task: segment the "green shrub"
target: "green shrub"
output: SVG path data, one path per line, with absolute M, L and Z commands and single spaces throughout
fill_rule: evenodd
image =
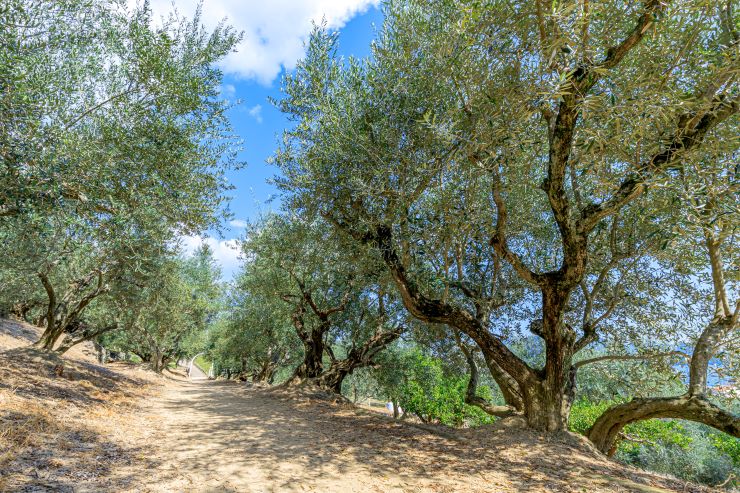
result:
M 735 467 L 740 468 L 740 439 L 735 438 L 723 433 L 711 432 L 709 438 L 712 444 L 716 449 L 721 451 L 731 459 Z
M 399 403 L 405 411 L 416 415 L 424 421 L 459 427 L 464 425 L 473 426 L 492 422 L 493 418 L 478 408 L 465 404 L 464 400 L 468 379 L 468 375 L 447 375 L 443 370 L 442 364 L 438 359 L 429 357 L 419 352 L 415 352 L 408 356 L 411 370 L 400 387 L 400 396 Z M 491 399 L 491 389 L 481 385 L 478 390 L 478 394 L 482 397 Z

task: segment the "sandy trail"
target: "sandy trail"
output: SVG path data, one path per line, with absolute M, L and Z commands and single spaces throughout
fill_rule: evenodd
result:
M 199 367 L 194 364 L 190 368 L 190 373 L 189 377 L 191 381 L 195 381 L 206 380 L 208 379 L 208 375 Z
M 512 443 L 511 429 L 489 433 L 489 440 L 484 442 L 463 433 L 456 439 L 447 438 L 345 405 L 333 404 L 306 396 L 300 399 L 231 382 L 172 382 L 149 409 L 151 455 L 149 469 L 145 476 L 139 472 L 132 491 L 253 492 L 576 492 L 664 491 L 653 477 L 635 471 L 626 473 L 614 464 L 573 451 L 558 443 L 545 443 L 541 437 L 517 434 Z
M 258 492 L 387 493 L 410 492 L 460 493 L 563 492 L 573 493 L 664 492 L 703 493 L 711 490 L 612 463 L 586 445 L 583 437 L 552 437 L 500 424 L 468 430 L 425 429 L 346 404 L 333 404 L 322 396 L 304 389 L 264 390 L 235 382 L 202 379 L 187 381 L 180 371 L 160 377 L 140 366 L 121 363 L 98 366 L 91 345 L 72 348 L 59 374 L 60 358 L 22 349 L 40 335 L 39 327 L 0 319 L 0 493 L 197 492 Z
M 302 411 L 289 403 L 239 385 L 209 381 L 170 384 L 153 411 L 152 422 L 158 423 L 156 435 L 165 439 L 157 444 L 163 460 L 147 489 L 151 491 L 204 491 L 273 492 L 338 491 L 375 492 L 405 491 L 402 479 L 392 474 L 391 459 L 388 468 L 379 478 L 373 474 L 370 468 L 356 462 L 352 448 L 346 443 L 334 443 L 337 437 L 326 427 L 327 423 L 316 422 L 315 403 L 311 404 L 312 411 Z

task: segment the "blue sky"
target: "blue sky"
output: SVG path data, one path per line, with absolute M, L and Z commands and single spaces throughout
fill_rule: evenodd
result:
M 228 172 L 227 178 L 234 187 L 229 207 L 235 219 L 224 226 L 222 237 L 213 231 L 210 237 L 184 237 L 184 247 L 190 251 L 203 242 L 210 244 L 227 280 L 231 278 L 239 263 L 235 240 L 243 234 L 245 222 L 258 217 L 260 213 L 280 208 L 277 190 L 267 182 L 279 171 L 265 162 L 275 151 L 282 132 L 290 123 L 267 99 L 280 97 L 281 79 L 286 72 L 293 70 L 295 63 L 303 54 L 303 44 L 313 22 L 320 22 L 323 17 L 331 28 L 340 32 L 339 52 L 343 56 L 363 57 L 369 54 L 370 43 L 383 20 L 378 0 L 273 0 L 269 5 L 255 0 L 205 0 L 203 6 L 203 22 L 210 27 L 226 16 L 229 23 L 245 33 L 245 40 L 240 46 L 238 52 L 230 56 L 222 65 L 225 74 L 222 86 L 222 96 L 232 102 L 238 102 L 229 115 L 235 131 L 243 140 L 243 149 L 238 157 L 247 163 L 247 168 Z M 178 0 L 173 2 L 178 11 L 185 15 L 192 15 L 195 3 L 190 0 Z M 151 2 L 156 14 L 172 10 L 172 2 Z

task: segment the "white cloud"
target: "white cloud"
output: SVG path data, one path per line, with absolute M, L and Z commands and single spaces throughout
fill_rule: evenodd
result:
M 226 84 L 219 87 L 219 91 L 223 98 L 227 100 L 232 100 L 234 97 L 236 93 L 236 89 L 234 85 L 230 84 Z
M 248 79 L 254 79 L 268 86 L 284 66 L 288 71 L 295 67 L 296 61 L 304 55 L 303 44 L 312 27 L 312 21 L 318 23 L 325 18 L 329 28 L 340 29 L 353 17 L 380 3 L 379 0 L 203 0 L 203 21 L 210 29 L 226 17 L 228 23 L 244 33 L 244 38 L 236 53 L 231 53 L 222 63 L 223 71 Z M 151 4 L 156 18 L 172 10 L 173 2 L 180 14 L 192 16 L 199 0 L 152 0 Z M 129 0 L 130 5 L 137 0 Z
M 243 220 L 237 219 L 229 221 L 230 225 L 235 228 L 242 229 L 246 228 L 249 224 L 248 222 Z
M 262 107 L 260 104 L 258 104 L 248 110 L 248 114 L 254 118 L 258 123 L 262 123 L 263 119 L 261 115 Z
M 186 236 L 181 238 L 182 246 L 186 255 L 190 255 L 199 247 L 204 244 L 208 244 L 212 250 L 214 258 L 220 266 L 222 270 L 222 277 L 227 280 L 231 279 L 239 266 L 239 258 L 240 254 L 239 243 L 237 239 L 219 240 L 209 237 L 195 236 Z

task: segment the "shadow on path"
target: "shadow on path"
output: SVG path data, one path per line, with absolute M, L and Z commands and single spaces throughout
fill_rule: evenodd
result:
M 406 425 L 383 416 L 360 412 L 347 404 L 334 404 L 300 395 L 295 398 L 230 382 L 206 381 L 176 385 L 165 396 L 158 409 L 165 418 L 163 436 L 177 438 L 166 443 L 174 463 L 169 480 L 181 481 L 176 486 L 195 491 L 280 491 L 433 491 L 500 492 L 667 491 L 659 486 L 675 486 L 666 480 L 609 462 L 585 449 L 575 448 L 528 431 L 491 428 L 454 432 L 460 437 L 453 440 Z

